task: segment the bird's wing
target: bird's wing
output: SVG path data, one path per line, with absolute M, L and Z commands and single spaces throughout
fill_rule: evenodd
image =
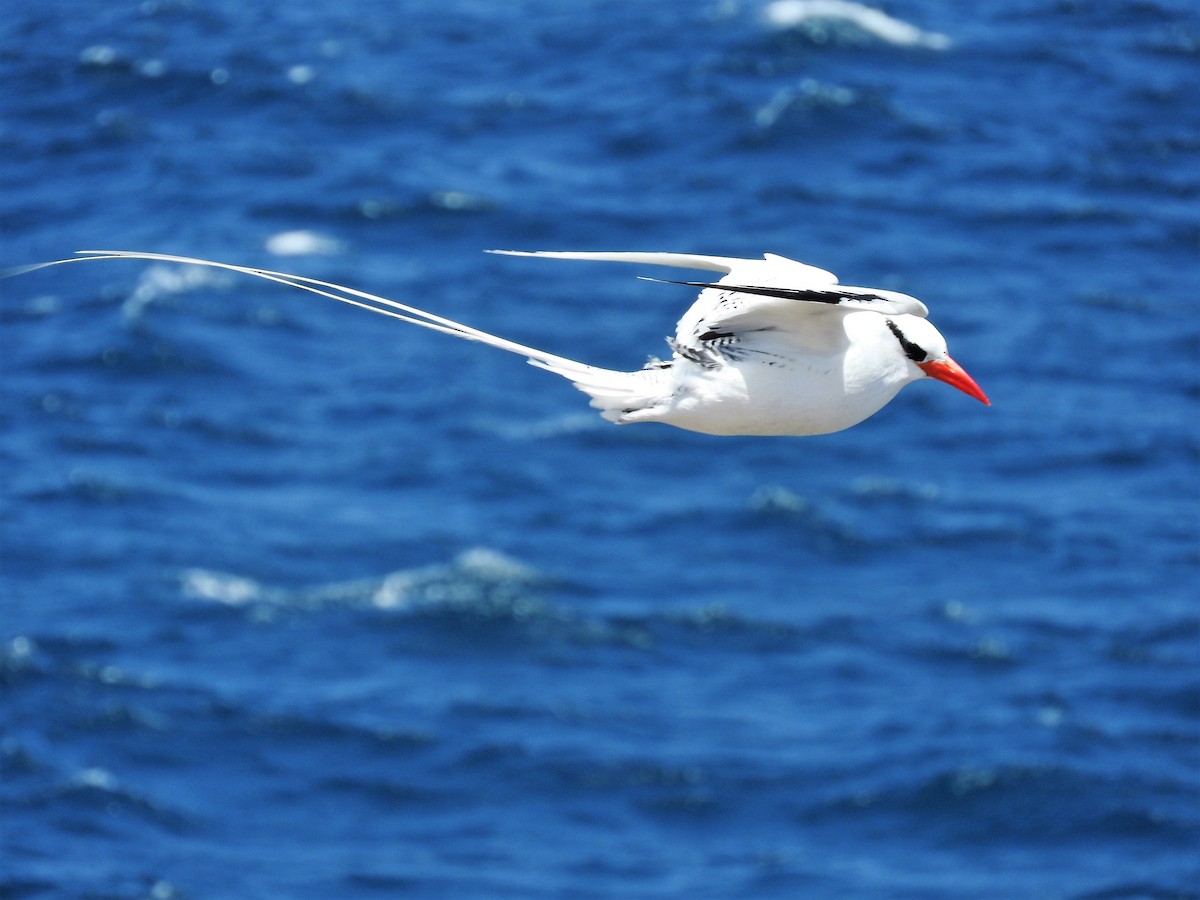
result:
M 915 298 L 898 292 L 836 284 L 803 287 L 793 286 L 772 286 L 761 284 L 736 284 L 732 278 L 725 277 L 716 282 L 670 281 L 666 282 L 704 289 L 696 303 L 706 300 L 708 305 L 716 306 L 723 303 L 732 295 L 738 295 L 742 298 L 737 305 L 745 312 L 760 309 L 769 316 L 790 308 L 800 314 L 819 311 L 822 306 L 839 308 L 843 311 L 866 310 L 886 315 L 906 314 L 927 317 L 927 307 Z M 821 306 L 801 306 L 797 308 L 796 304 L 818 304 Z M 766 302 L 757 298 L 769 298 Z
M 779 279 L 801 280 L 805 283 L 820 284 L 836 284 L 837 278 L 833 273 L 774 254 L 764 254 L 764 259 L 752 259 L 662 252 L 545 251 L 490 250 L 486 252 L 506 255 L 592 261 L 619 262 L 714 271 L 751 283 L 771 283 Z
M 673 345 L 677 352 L 701 362 L 716 364 L 734 357 L 739 349 L 746 352 L 763 345 L 778 347 L 783 344 L 815 354 L 839 352 L 844 348 L 845 334 L 841 324 L 845 313 L 865 310 L 887 315 L 911 314 L 924 317 L 927 312 L 924 304 L 912 297 L 894 292 L 840 285 L 776 286 L 736 284 L 728 276 L 715 283 L 681 282 L 688 286 L 702 288 L 700 295 L 678 323 Z
M 925 317 L 928 309 L 917 299 L 897 292 L 839 285 L 833 273 L 771 253 L 756 259 L 670 253 L 625 252 L 528 251 L 488 251 L 510 255 L 563 259 L 620 262 L 699 269 L 723 273 L 718 280 L 671 282 L 701 288 L 699 296 L 679 321 L 672 345 L 677 352 L 700 361 L 718 363 L 720 356 L 729 356 L 734 343 L 753 344 L 755 332 L 769 332 L 811 352 L 834 351 L 841 344 L 841 314 L 855 310 L 868 310 L 887 315 L 910 314 Z
M 739 306 L 748 309 L 759 305 L 765 310 L 787 307 L 772 300 L 837 306 L 846 309 L 865 309 L 891 315 L 902 314 L 926 316 L 927 310 L 923 303 L 908 295 L 890 291 L 839 285 L 837 276 L 828 271 L 768 252 L 762 259 L 755 259 L 659 252 L 543 251 L 490 250 L 489 253 L 519 256 L 592 261 L 620 262 L 706 270 L 723 273 L 716 282 L 698 281 L 673 282 L 706 289 L 696 303 L 703 307 L 702 300 L 716 306 L 728 292 L 735 291 L 743 296 Z M 769 298 L 767 302 L 751 303 L 751 297 Z

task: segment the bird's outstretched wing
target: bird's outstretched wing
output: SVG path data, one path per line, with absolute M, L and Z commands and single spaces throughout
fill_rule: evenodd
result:
M 763 259 L 752 259 L 664 252 L 553 251 L 490 250 L 486 252 L 506 255 L 592 261 L 618 262 L 715 271 L 753 283 L 769 284 L 780 278 L 814 284 L 836 284 L 837 276 L 825 270 L 772 254 L 765 254 Z
M 773 333 L 772 345 L 783 339 L 796 346 L 837 353 L 846 340 L 840 329 L 840 314 L 861 309 L 888 315 L 928 315 L 922 301 L 899 292 L 840 285 L 834 273 L 774 254 L 755 259 L 671 253 L 624 252 L 489 251 L 511 255 L 565 259 L 618 262 L 707 270 L 723 273 L 717 281 L 670 281 L 701 289 L 699 296 L 678 322 L 672 346 L 677 353 L 702 364 L 716 365 L 740 352 L 754 352 L 755 333 Z
M 845 313 L 864 310 L 885 315 L 926 315 L 926 307 L 919 301 L 904 294 L 838 285 L 820 285 L 780 287 L 735 283 L 727 276 L 716 283 L 684 282 L 687 286 L 703 288 L 692 307 L 680 319 L 672 345 L 678 354 L 715 366 L 726 361 L 758 357 L 763 363 L 775 358 L 783 345 L 815 354 L 843 353 L 848 340 L 842 323 Z

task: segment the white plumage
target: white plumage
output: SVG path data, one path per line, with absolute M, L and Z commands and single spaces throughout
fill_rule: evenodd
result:
M 532 364 L 569 379 L 610 422 L 660 422 L 693 431 L 723 435 L 812 435 L 838 431 L 859 423 L 886 405 L 906 384 L 929 376 L 941 380 L 986 403 L 990 402 L 968 374 L 947 355 L 945 339 L 926 319 L 927 309 L 919 300 L 898 292 L 841 285 L 830 272 L 772 254 L 758 260 L 672 253 L 490 251 L 515 256 L 632 263 L 721 273 L 717 280 L 676 282 L 701 288 L 698 298 L 679 321 L 668 361 L 653 360 L 641 370 L 625 372 L 595 367 L 529 347 L 387 298 L 308 277 L 175 255 L 124 251 L 83 251 L 73 258 L 25 267 L 18 273 L 65 263 L 114 258 L 151 260 L 215 267 L 270 280 L 431 329 L 522 355 Z

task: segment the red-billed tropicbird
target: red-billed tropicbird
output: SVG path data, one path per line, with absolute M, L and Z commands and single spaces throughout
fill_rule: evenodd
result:
M 151 260 L 215 267 L 267 279 L 431 329 L 522 355 L 533 365 L 563 376 L 588 396 L 604 418 L 614 423 L 659 422 L 693 431 L 719 435 L 814 435 L 840 431 L 863 421 L 891 401 L 905 385 L 928 377 L 943 381 L 990 406 L 978 384 L 948 355 L 945 339 L 926 319 L 927 307 L 917 299 L 899 292 L 841 285 L 830 272 L 770 253 L 759 259 L 653 252 L 561 252 L 491 251 L 510 255 L 676 267 L 721 273 L 717 280 L 671 282 L 701 288 L 700 295 L 679 321 L 668 361 L 653 359 L 642 370 L 623 372 L 592 366 L 526 346 L 392 300 L 308 277 L 176 255 L 125 251 L 83 251 L 73 258 L 26 267 L 19 272 L 72 262 L 113 258 Z

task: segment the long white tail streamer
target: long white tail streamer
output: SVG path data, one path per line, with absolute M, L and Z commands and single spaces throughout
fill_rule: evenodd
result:
M 518 343 L 399 302 L 363 291 L 305 276 L 179 255 L 136 251 L 84 250 L 69 258 L 19 267 L 4 271 L 1 277 L 9 277 L 59 265 L 106 259 L 133 259 L 202 266 L 231 271 L 271 281 L 341 302 L 425 328 L 472 341 L 479 342 L 527 357 L 531 363 L 549 367 L 553 370 L 589 369 L 593 367 Z

